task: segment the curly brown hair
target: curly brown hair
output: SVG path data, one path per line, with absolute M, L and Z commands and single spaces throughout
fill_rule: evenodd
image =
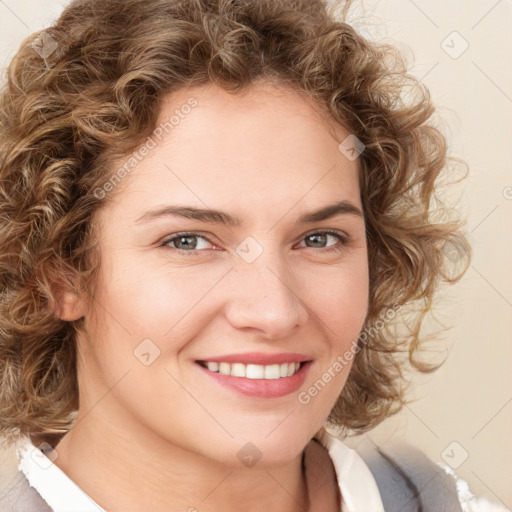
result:
M 75 340 L 85 318 L 70 322 L 59 319 L 53 308 L 62 290 L 85 291 L 92 298 L 100 264 L 93 221 L 95 213 L 112 199 L 113 193 L 103 198 L 94 192 L 108 180 L 113 170 L 111 163 L 138 147 L 154 130 L 163 96 L 186 86 L 214 83 L 233 93 L 245 90 L 260 79 L 294 87 L 315 99 L 319 108 L 347 128 L 366 146 L 359 158 L 361 197 L 367 229 L 370 299 L 365 332 L 381 320 L 370 339 L 359 337 L 356 356 L 348 380 L 327 422 L 357 434 L 369 430 L 405 404 L 404 367 L 430 372 L 440 365 L 420 361 L 418 354 L 426 339 L 418 333 L 442 280 L 455 284 L 469 267 L 471 248 L 461 228 L 466 222 L 446 218 L 446 208 L 436 194 L 438 176 L 445 175 L 449 161 L 445 138 L 432 121 L 434 110 L 427 88 L 409 74 L 402 54 L 391 45 L 370 42 L 357 33 L 347 21 L 348 3 L 339 7 L 320 0 L 74 0 L 52 26 L 27 38 L 13 59 L 0 98 L 0 293 L 0 433 L 5 436 L 14 432 L 30 433 L 53 444 L 72 427 L 78 404 Z M 398 306 L 412 314 L 400 326 L 407 331 L 399 335 L 391 328 L 398 322 L 383 322 L 383 316 Z

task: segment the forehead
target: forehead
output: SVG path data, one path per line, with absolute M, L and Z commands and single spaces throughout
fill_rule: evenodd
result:
M 164 98 L 156 128 L 152 136 L 154 146 L 136 164 L 123 185 L 117 202 L 131 204 L 130 213 L 135 219 L 143 206 L 176 202 L 211 208 L 232 203 L 244 218 L 250 212 L 241 210 L 249 199 L 256 202 L 250 208 L 271 204 L 280 209 L 300 200 L 306 209 L 319 203 L 345 199 L 359 203 L 358 162 L 349 160 L 339 151 L 338 146 L 350 133 L 347 129 L 329 119 L 311 98 L 286 86 L 281 87 L 265 84 L 254 86 L 242 93 L 231 93 L 211 84 L 206 86 L 182 89 Z
M 265 145 L 268 151 L 285 141 L 291 142 L 296 151 L 300 148 L 311 153 L 320 140 L 325 138 L 327 132 L 333 140 L 348 135 L 348 131 L 325 113 L 325 108 L 302 91 L 298 91 L 287 85 L 263 82 L 255 84 L 241 92 L 229 92 L 214 84 L 185 88 L 168 95 L 163 99 L 157 124 L 157 129 L 170 145 L 174 141 L 178 144 L 182 138 L 192 144 L 195 137 L 196 146 L 207 148 L 209 140 L 214 141 L 219 151 L 229 147 L 230 152 L 238 148 L 239 152 L 249 152 L 253 149 Z M 303 144 L 306 138 L 310 139 L 310 144 Z

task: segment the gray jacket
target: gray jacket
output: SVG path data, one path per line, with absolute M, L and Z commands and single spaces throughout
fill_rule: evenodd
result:
M 384 447 L 379 447 L 367 440 L 355 449 L 369 467 L 377 483 L 386 512 L 462 512 L 458 499 L 454 479 L 435 464 L 421 451 L 407 444 L 388 444 Z M 53 512 L 35 489 L 31 487 L 23 473 L 17 469 L 18 463 L 13 445 L 12 448 L 0 450 L 0 512 Z

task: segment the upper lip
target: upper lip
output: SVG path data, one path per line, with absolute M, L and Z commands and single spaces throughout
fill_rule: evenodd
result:
M 268 354 L 256 352 L 248 352 L 250 353 L 234 354 L 229 354 L 218 356 L 210 357 L 198 360 L 202 362 L 220 362 L 237 363 L 250 364 L 267 365 L 308 361 L 312 359 L 305 354 L 295 353 L 284 353 Z

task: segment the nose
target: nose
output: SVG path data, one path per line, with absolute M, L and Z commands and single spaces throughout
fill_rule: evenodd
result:
M 238 329 L 253 330 L 258 331 L 258 335 L 270 339 L 283 339 L 291 336 L 294 330 L 305 323 L 308 317 L 308 313 L 303 300 L 295 289 L 293 275 L 289 266 L 280 257 L 275 257 L 266 250 L 254 261 L 250 264 L 242 260 L 237 261 L 230 278 L 230 285 L 233 291 L 230 295 L 230 300 L 225 309 L 226 316 L 231 325 Z

